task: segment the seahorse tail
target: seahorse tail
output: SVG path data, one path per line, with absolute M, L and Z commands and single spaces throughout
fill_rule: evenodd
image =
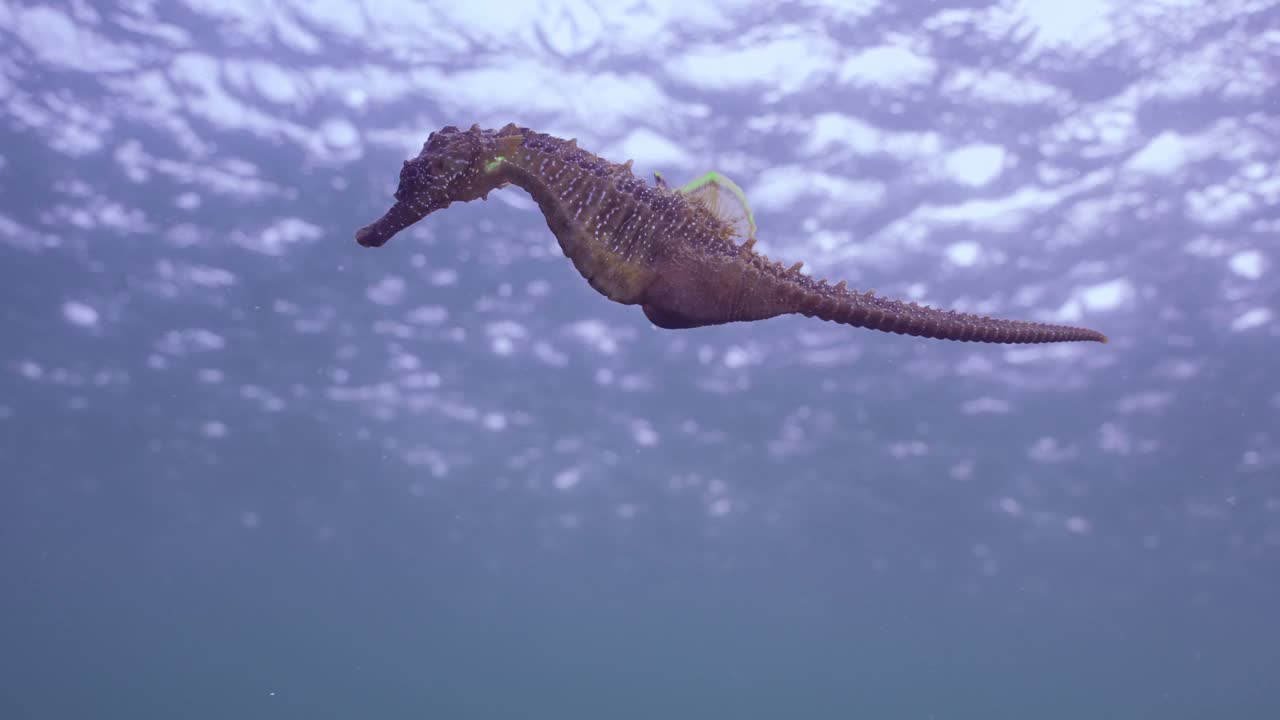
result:
M 799 300 L 796 312 L 828 321 L 892 333 L 945 340 L 1011 344 L 1033 344 L 1084 341 L 1107 343 L 1106 336 L 1094 330 L 1069 326 L 1003 319 L 934 308 L 875 296 L 874 291 L 862 293 L 845 289 L 843 282 L 836 286 L 805 292 Z

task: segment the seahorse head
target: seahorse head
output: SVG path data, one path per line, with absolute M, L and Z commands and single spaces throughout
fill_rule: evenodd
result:
M 476 181 L 483 176 L 481 159 L 494 143 L 477 129 L 463 133 L 453 126 L 447 126 L 441 130 L 431 133 L 418 157 L 404 162 L 400 175 L 400 185 L 394 196 L 400 202 L 416 202 L 426 207 L 427 214 L 446 207 L 452 202 L 473 200 L 489 190 Z
M 430 134 L 419 155 L 403 163 L 395 196 L 396 202 L 383 217 L 357 232 L 356 239 L 362 246 L 380 246 L 401 230 L 434 212 L 447 207 L 452 203 L 470 201 L 484 196 L 501 183 L 500 177 L 484 172 L 485 163 L 494 155 L 496 143 L 492 134 L 481 131 L 477 126 L 465 132 L 453 126 L 448 126 Z

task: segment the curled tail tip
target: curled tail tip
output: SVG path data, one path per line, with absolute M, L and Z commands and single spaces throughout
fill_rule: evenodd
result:
M 921 331 L 914 328 L 860 324 L 855 326 L 896 334 L 958 342 L 1011 345 L 1038 345 L 1083 342 L 1109 343 L 1109 338 L 1104 334 L 1090 329 L 1067 326 L 1058 326 L 1020 321 L 1011 321 L 998 318 L 982 317 L 988 324 L 980 329 L 953 330 L 949 329 Z M 1020 326 L 1017 332 L 1013 332 L 1011 326 L 1015 323 Z
M 1061 339 L 1052 339 L 1039 342 L 1045 343 L 1068 342 L 1090 342 L 1102 344 L 1108 344 L 1109 340 L 1108 336 L 1100 332 L 1086 328 L 1071 328 L 1071 332 Z
M 963 334 L 948 337 L 948 339 L 1004 344 L 1032 345 L 1083 342 L 1094 342 L 1106 345 L 1110 340 L 1107 335 L 1089 328 L 978 316 L 978 320 L 984 327 L 977 333 L 967 337 Z
M 1102 344 L 1109 344 L 1109 339 L 1107 335 L 1094 329 L 1075 326 L 1064 326 L 1054 326 L 1062 333 L 1062 338 L 1058 340 L 1050 340 L 1047 342 L 1096 342 Z

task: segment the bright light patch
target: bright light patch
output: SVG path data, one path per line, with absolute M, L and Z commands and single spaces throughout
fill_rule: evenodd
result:
M 98 324 L 100 317 L 98 312 L 92 307 L 83 303 L 74 301 L 68 301 L 64 303 L 62 310 L 64 318 L 73 325 L 84 327 L 92 327 Z
M 1006 496 L 1000 499 L 999 504 L 1000 509 L 1005 513 L 1014 517 L 1020 517 L 1023 513 L 1023 505 L 1015 498 Z
M 972 186 L 982 186 L 990 182 L 1000 174 L 1004 164 L 1006 153 L 1002 147 L 990 144 L 973 144 L 955 150 L 948 154 L 945 163 L 948 174 L 957 182 Z
M 321 124 L 320 131 L 326 144 L 330 147 L 336 149 L 348 149 L 356 145 L 359 139 L 359 134 L 355 127 L 347 120 L 342 118 L 332 118 Z
M 1058 0 L 1022 0 L 1017 5 L 1016 13 L 1032 27 L 1039 42 L 1045 45 L 1056 47 L 1064 46 L 1091 47 L 1113 33 L 1109 18 L 1110 10 L 1108 0 L 1075 0 L 1069 3 Z
M 377 283 L 366 288 L 366 296 L 370 301 L 382 305 L 394 305 L 399 303 L 404 299 L 407 288 L 406 283 L 403 278 L 396 276 L 386 276 Z
M 183 356 L 199 352 L 219 351 L 225 348 L 227 344 L 225 338 L 218 334 L 204 328 L 190 328 L 181 330 L 174 330 L 167 332 L 157 344 L 159 350 L 167 354 L 177 356 Z
M 248 63 L 245 68 L 254 87 L 265 100 L 277 104 L 285 105 L 295 103 L 300 100 L 301 94 L 294 76 L 279 66 L 272 63 L 262 62 Z
M 977 243 L 969 241 L 954 243 L 946 248 L 946 254 L 949 261 L 958 266 L 966 267 L 974 265 L 977 261 L 981 252 L 981 248 Z
M 1169 175 L 1181 169 L 1190 160 L 1187 143 L 1184 137 L 1174 132 L 1164 132 L 1153 139 L 1144 147 L 1132 156 L 1128 162 L 1129 170 L 1156 175 Z
M 1257 279 L 1262 276 L 1264 268 L 1264 260 L 1260 252 L 1253 250 L 1237 252 L 1229 260 L 1229 266 L 1232 271 L 1241 276 L 1250 279 Z
M 580 483 L 581 479 L 581 472 L 575 468 L 571 468 L 558 473 L 553 480 L 553 485 L 557 490 L 566 491 L 571 489 Z
M 752 364 L 753 360 L 751 353 L 748 350 L 736 345 L 726 349 L 723 360 L 724 364 L 729 368 L 736 369 Z
M 236 238 L 240 245 L 250 250 L 271 256 L 281 256 L 294 245 L 317 240 L 324 236 L 324 231 L 318 226 L 296 217 L 285 217 L 278 220 L 258 234 L 251 235 L 247 234 Z
M 1081 291 L 1080 296 L 1085 307 L 1092 311 L 1103 311 L 1116 309 L 1132 297 L 1134 292 L 1132 285 L 1126 279 L 1119 279 L 1087 287 Z
M 9 32 L 9 36 L 24 44 L 37 60 L 51 67 L 71 69 L 86 72 L 114 72 L 133 69 L 131 61 L 125 50 L 113 45 L 94 32 L 87 24 L 78 23 L 64 12 L 57 9 L 38 6 L 13 12 L 9 7 L 0 7 L 0 22 Z
M 1257 204 L 1250 192 L 1234 183 L 1219 183 L 1203 188 L 1194 189 L 1186 193 L 1187 216 L 1192 220 L 1207 225 L 1226 226 L 1239 221 L 1247 214 L 1255 210 Z
M 848 59 L 840 70 L 840 79 L 845 82 L 874 85 L 887 88 L 901 88 L 928 83 L 936 74 L 936 66 L 933 60 L 916 54 L 905 48 L 894 46 L 882 46 L 866 50 Z
M 630 132 L 613 150 L 613 154 L 621 158 L 633 158 L 643 165 L 650 165 L 658 168 L 667 167 L 683 167 L 691 164 L 689 154 L 675 142 L 647 128 L 639 128 Z
M 632 432 L 633 438 L 637 445 L 644 447 L 650 447 L 657 444 L 659 440 L 658 434 L 649 423 L 641 420 L 636 420 L 632 425 Z
M 1268 324 L 1272 318 L 1272 311 L 1267 308 L 1258 307 L 1247 311 L 1234 319 L 1230 327 L 1236 331 L 1244 331 L 1252 329 Z
M 1092 528 L 1091 523 L 1085 518 L 1078 516 L 1072 516 L 1066 519 L 1065 523 L 1067 530 L 1075 534 L 1082 535 L 1090 534 Z
M 746 193 L 754 209 L 787 210 L 804 198 L 816 196 L 837 202 L 842 210 L 865 210 L 882 202 L 888 192 L 883 184 L 872 180 L 854 180 L 842 176 L 823 173 L 796 166 L 784 166 L 766 170 L 758 176 L 754 185 Z
M 768 86 L 773 92 L 790 93 L 815 84 L 815 80 L 822 77 L 834 63 L 836 45 L 817 36 L 790 32 L 785 28 L 779 31 L 780 37 L 744 43 L 738 49 L 710 45 L 673 57 L 667 64 L 668 73 L 679 82 L 720 91 Z

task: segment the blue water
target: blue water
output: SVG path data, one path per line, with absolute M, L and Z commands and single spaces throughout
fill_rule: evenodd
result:
M 0 2 L 0 718 L 1258 718 L 1280 718 L 1280 339 L 1278 265 L 1280 4 L 1273 2 L 716 3 L 181 2 Z M 433 216 L 376 251 L 356 247 L 351 234 L 387 209 L 401 163 L 442 125 L 498 127 L 514 120 L 677 183 L 716 168 L 744 187 L 759 223 L 759 251 L 854 287 L 962 310 L 1099 328 L 1112 342 L 1021 348 L 923 341 L 791 317 L 686 331 L 656 330 L 637 309 L 605 301 L 570 266 L 529 199 L 513 188 Z

